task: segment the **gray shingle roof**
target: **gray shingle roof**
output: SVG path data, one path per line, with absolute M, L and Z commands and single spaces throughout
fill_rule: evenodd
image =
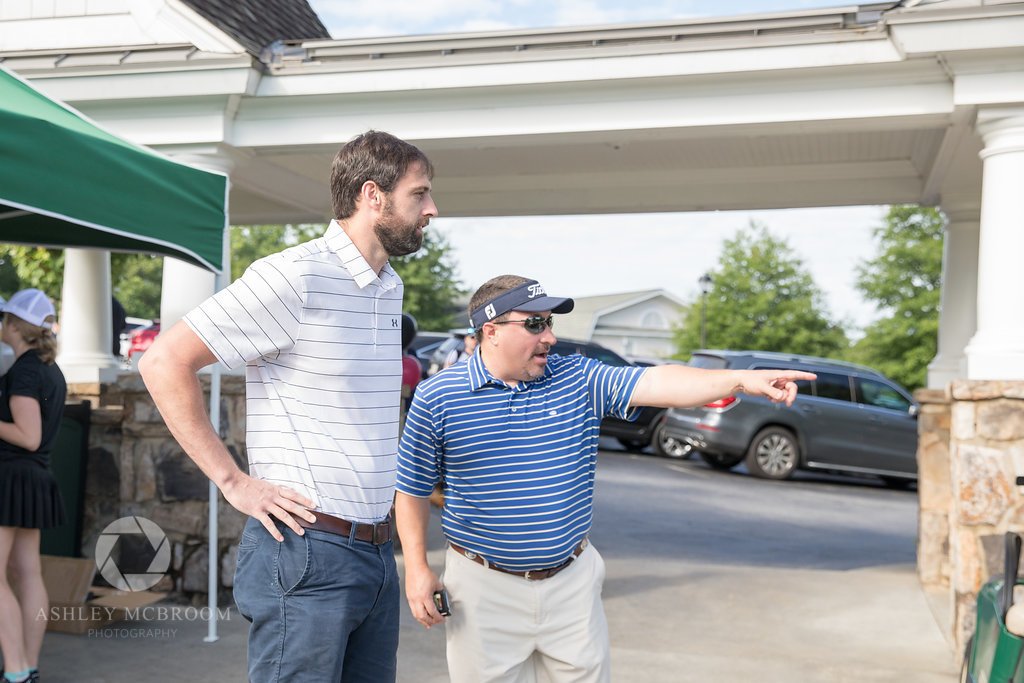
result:
M 251 53 L 258 57 L 263 48 L 278 40 L 289 40 L 327 38 L 331 36 L 306 0 L 182 0 L 192 9 L 233 37 Z

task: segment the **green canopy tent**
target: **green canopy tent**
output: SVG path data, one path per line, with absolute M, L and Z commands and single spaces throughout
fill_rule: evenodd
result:
M 119 138 L 65 104 L 48 98 L 23 79 L 0 66 L 0 243 L 18 243 L 56 248 L 88 248 L 112 251 L 144 252 L 174 257 L 217 273 L 217 288 L 224 286 L 227 274 L 227 176 L 178 163 L 153 151 Z M 216 640 L 218 490 L 209 482 L 209 565 L 210 617 L 207 641 Z M 220 364 L 212 369 L 210 396 L 210 418 L 219 432 Z
M 0 66 L 0 241 L 53 247 L 78 247 L 153 253 L 180 259 L 219 273 L 223 268 L 223 242 L 227 219 L 227 177 L 185 165 L 111 134 L 65 104 L 51 100 L 22 79 Z

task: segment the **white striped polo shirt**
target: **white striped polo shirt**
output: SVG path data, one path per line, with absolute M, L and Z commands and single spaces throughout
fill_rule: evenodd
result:
M 566 561 L 575 547 L 590 530 L 600 422 L 606 414 L 634 420 L 640 411 L 628 405 L 644 368 L 609 366 L 581 355 L 549 356 L 543 377 L 513 387 L 493 377 L 477 352 L 465 363 L 459 363 L 418 384 L 399 446 L 398 490 L 411 496 L 427 497 L 442 473 L 445 480 L 445 502 L 441 527 L 452 543 L 483 556 L 499 567 L 519 571 L 548 568 Z
M 401 385 L 401 337 L 402 281 L 389 264 L 377 276 L 341 227 L 333 220 L 324 236 L 254 262 L 243 276 L 189 313 L 184 320 L 228 369 L 246 364 L 247 454 L 251 476 L 291 488 L 313 500 L 317 510 L 358 522 L 380 521 L 387 515 L 393 502 Z

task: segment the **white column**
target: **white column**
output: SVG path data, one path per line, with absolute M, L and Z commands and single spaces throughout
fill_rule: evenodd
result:
M 163 264 L 160 314 L 161 330 L 167 330 L 187 313 L 215 292 L 215 275 L 210 271 L 170 257 L 165 257 Z
M 163 266 L 160 314 L 161 330 L 166 330 L 216 291 L 216 282 L 214 273 L 173 258 L 165 257 Z M 229 174 L 233 164 L 229 158 L 210 155 L 175 155 L 175 159 L 199 168 Z M 224 267 L 230 270 L 230 263 L 225 263 Z
M 937 354 L 928 367 L 927 387 L 942 390 L 951 380 L 967 378 L 967 362 L 964 350 L 977 328 L 977 286 L 980 222 L 980 212 L 978 207 L 950 207 L 942 206 L 948 220 L 945 230 L 942 277 L 941 306 Z
M 1024 107 L 983 110 L 979 112 L 977 127 L 985 146 L 980 155 L 983 161 L 983 178 L 978 267 L 977 330 L 966 348 L 967 379 L 1024 379 L 1024 264 L 1024 200 Z
M 78 249 L 66 249 L 58 336 L 59 348 L 58 363 L 68 383 L 85 383 L 114 381 L 119 364 L 112 354 L 112 331 L 110 253 L 106 251 Z

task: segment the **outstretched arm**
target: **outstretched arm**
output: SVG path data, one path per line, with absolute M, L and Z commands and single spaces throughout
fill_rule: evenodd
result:
M 796 380 L 812 380 L 816 378 L 815 374 L 801 371 L 783 370 L 715 370 L 673 364 L 651 367 L 645 370 L 637 384 L 630 402 L 630 406 L 685 407 L 694 407 L 741 392 L 756 396 L 764 396 L 775 402 L 785 402 L 787 406 L 792 404 L 797 394 Z
M 217 486 L 231 505 L 240 511 L 259 520 L 273 537 L 279 541 L 283 540 L 271 517 L 279 519 L 300 535 L 304 532 L 292 515 L 314 522 L 316 517 L 306 508 L 312 507 L 313 502 L 293 490 L 254 478 L 241 471 L 213 428 L 205 405 L 197 371 L 216 361 L 216 357 L 184 322 L 180 321 L 158 337 L 139 362 L 139 371 L 158 409 L 171 433 L 187 454 Z

